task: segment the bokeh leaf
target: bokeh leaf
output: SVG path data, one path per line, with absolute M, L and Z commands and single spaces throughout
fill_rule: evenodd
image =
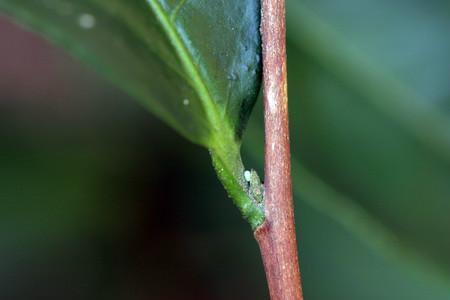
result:
M 303 189 L 316 196 L 316 206 L 349 228 L 360 236 L 363 232 L 372 245 L 393 252 L 396 257 L 413 257 L 423 259 L 448 275 L 450 263 L 450 220 L 447 213 L 450 208 L 450 120 L 448 113 L 450 89 L 448 83 L 448 50 L 450 46 L 448 3 L 436 0 L 425 3 L 406 1 L 325 1 L 291 0 L 287 2 L 288 20 L 288 42 L 293 153 L 293 160 L 302 162 L 309 172 L 300 170 L 299 188 L 308 183 L 321 190 L 313 193 L 310 187 Z M 327 204 L 318 197 L 321 193 L 336 201 L 335 205 Z M 354 212 L 336 214 L 338 207 Z M 309 173 L 318 177 L 314 185 Z M 373 224 L 385 231 L 375 230 Z M 331 193 L 323 193 L 328 189 Z
M 134 1 L 115 0 L 111 1 L 101 0 L 68 1 L 63 0 L 1 0 L 0 10 L 67 49 L 73 54 L 94 66 L 97 70 L 128 92 L 187 138 L 210 149 L 218 174 L 231 196 L 247 218 L 261 223 L 262 214 L 247 195 L 246 185 L 242 175 L 244 170 L 239 154 L 241 135 L 259 90 L 261 70 L 259 24 L 260 14 L 258 0 L 244 1 L 207 1 L 203 0 L 187 1 L 140 0 Z

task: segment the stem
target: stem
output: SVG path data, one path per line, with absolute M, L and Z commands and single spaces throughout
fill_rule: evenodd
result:
M 228 143 L 226 147 L 218 147 L 210 150 L 211 155 L 214 167 L 218 176 L 226 190 L 228 194 L 240 211 L 243 217 L 248 221 L 252 228 L 254 230 L 262 224 L 264 220 L 264 212 L 260 204 L 258 204 L 252 196 L 247 186 L 248 184 L 244 178 L 244 167 L 241 158 L 239 148 L 233 150 L 232 143 Z
M 265 221 L 255 232 L 255 237 L 259 245 L 263 261 L 270 294 L 271 300 L 303 300 L 298 259 L 292 196 L 288 116 L 285 26 L 285 5 L 284 0 L 262 0 L 262 21 L 261 26 L 263 46 L 264 119 L 265 125 Z

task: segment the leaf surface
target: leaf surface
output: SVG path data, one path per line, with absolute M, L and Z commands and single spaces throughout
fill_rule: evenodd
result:
M 245 216 L 256 214 L 259 223 L 262 217 L 261 212 L 247 196 L 248 189 L 242 174 L 244 170 L 239 153 L 242 133 L 256 98 L 260 85 L 261 69 L 259 24 L 260 20 L 259 1 L 223 0 L 146 0 L 129 1 L 119 0 L 83 0 L 77 1 L 55 0 L 1 0 L 0 7 L 1 11 L 33 30 L 43 34 L 52 41 L 93 66 L 102 74 L 129 93 L 188 139 L 210 149 L 219 176 L 230 194 Z

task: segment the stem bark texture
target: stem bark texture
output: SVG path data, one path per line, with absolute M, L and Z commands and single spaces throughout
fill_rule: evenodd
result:
M 292 196 L 288 110 L 285 27 L 285 5 L 284 0 L 262 0 L 262 18 L 261 27 L 263 47 L 263 74 L 264 96 L 265 142 L 265 222 L 255 230 L 255 236 L 260 248 L 265 269 L 271 300 L 303 300 L 298 259 Z

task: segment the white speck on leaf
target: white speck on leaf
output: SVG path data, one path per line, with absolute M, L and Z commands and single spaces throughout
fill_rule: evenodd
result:
M 90 14 L 84 13 L 82 15 L 81 13 L 78 19 L 79 26 L 84 29 L 91 29 L 95 26 L 96 22 L 96 20 L 94 16 Z
M 188 106 L 190 102 L 189 99 L 185 98 L 184 100 L 183 98 L 183 105 Z

